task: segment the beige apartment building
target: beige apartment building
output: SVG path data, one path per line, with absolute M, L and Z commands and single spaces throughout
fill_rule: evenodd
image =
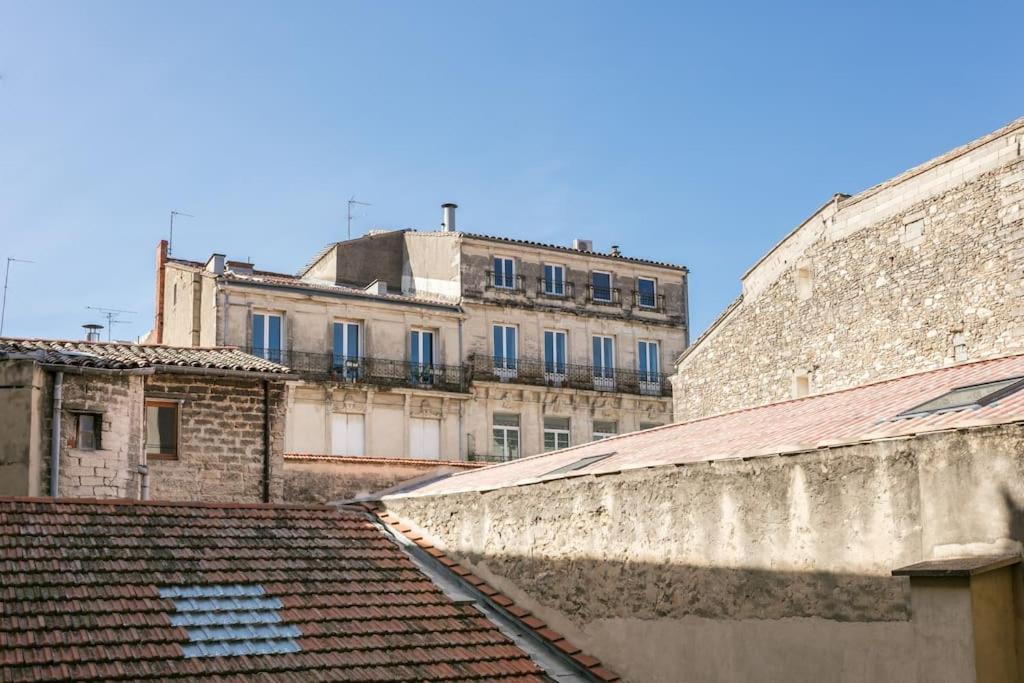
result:
M 455 205 L 446 205 L 441 231 L 373 231 L 360 238 L 329 244 L 295 275 L 269 272 L 215 253 L 205 262 L 168 258 L 163 242 L 158 250 L 157 315 L 151 341 L 196 346 L 233 345 L 287 366 L 303 378 L 292 382 L 287 400 L 286 452 L 443 460 L 506 460 L 671 422 L 671 389 L 665 367 L 686 348 L 688 336 L 686 268 L 621 255 L 617 247 L 600 254 L 582 239 L 567 247 L 455 231 Z

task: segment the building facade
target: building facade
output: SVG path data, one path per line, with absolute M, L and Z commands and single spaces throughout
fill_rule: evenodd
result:
M 199 349 L 117 343 L 0 339 L 0 495 L 142 499 L 248 503 L 281 501 L 282 491 L 286 367 L 230 349 Z
M 834 390 L 890 376 L 1020 351 L 1024 344 L 1024 121 L 1020 120 L 854 196 L 836 195 L 778 244 L 742 277 L 742 294 L 678 360 L 674 384 L 675 420 L 684 420 L 788 398 Z
M 163 244 L 158 253 L 157 312 L 152 340 L 195 345 L 233 345 L 284 364 L 302 376 L 289 390 L 286 447 L 287 452 L 437 460 L 512 459 L 609 435 L 665 424 L 671 420 L 671 387 L 664 368 L 687 344 L 686 268 L 622 256 L 616 248 L 604 255 L 582 241 L 569 248 L 454 231 L 454 205 L 445 206 L 446 229 L 436 232 L 374 231 L 364 237 L 328 245 L 295 276 L 263 271 L 215 254 L 205 263 L 168 258 Z

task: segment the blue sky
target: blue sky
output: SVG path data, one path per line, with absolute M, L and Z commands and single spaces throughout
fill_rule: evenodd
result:
M 292 272 L 326 242 L 345 237 L 345 201 L 352 195 L 373 204 L 357 214 L 355 232 L 377 227 L 436 228 L 443 201 L 457 201 L 462 229 L 567 244 L 575 237 L 591 238 L 600 250 L 619 243 L 624 253 L 690 266 L 693 331 L 699 332 L 738 294 L 740 274 L 835 191 L 855 192 L 1024 115 L 1023 56 L 1010 28 L 1024 22 L 1024 3 L 714 3 L 496 2 L 60 3 L 0 1 L 0 260 L 12 255 L 37 262 L 12 266 L 5 335 L 78 338 L 93 305 L 138 311 L 114 335 L 127 339 L 148 331 L 152 320 L 154 251 L 173 208 L 197 215 L 177 222 L 174 255 L 204 260 L 214 250 L 252 259 L 263 268 Z

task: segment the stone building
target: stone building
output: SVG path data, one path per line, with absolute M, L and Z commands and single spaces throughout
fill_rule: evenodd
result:
M 623 256 L 616 248 L 601 254 L 581 240 L 571 248 L 454 231 L 454 205 L 445 205 L 445 229 L 436 232 L 374 231 L 363 237 L 328 245 L 295 276 L 270 272 L 214 254 L 205 263 L 168 258 L 164 243 L 158 250 L 157 309 L 153 340 L 195 346 L 234 345 L 287 365 L 301 375 L 288 394 L 287 452 L 457 461 L 516 458 L 671 421 L 671 386 L 663 369 L 687 344 L 686 268 Z
M 1018 351 L 1024 346 L 1024 121 L 1020 120 L 854 196 L 836 195 L 782 240 L 742 277 L 742 294 L 678 360 L 674 384 L 675 419 L 682 420 L 720 413 L 731 409 L 852 386 L 879 378 Z
M 542 623 L 604 661 L 626 680 L 668 683 L 693 681 L 882 682 L 1018 681 L 1024 658 L 1024 575 L 1020 565 L 1024 523 L 1024 355 L 1013 355 L 934 370 L 838 391 L 724 413 L 467 472 L 380 497 L 387 518 L 491 584 Z
M 283 366 L 232 349 L 214 348 L 202 349 L 111 343 L 0 338 L 0 495 L 252 502 L 281 500 L 283 488 L 282 471 L 285 383 L 291 376 Z

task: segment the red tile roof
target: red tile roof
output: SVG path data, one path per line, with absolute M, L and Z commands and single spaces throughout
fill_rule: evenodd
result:
M 494 489 L 538 481 L 664 465 L 676 465 L 733 458 L 764 456 L 804 451 L 819 448 L 945 430 L 1024 421 L 1024 389 L 988 405 L 907 418 L 896 418 L 899 414 L 955 388 L 1024 375 L 1024 355 L 1015 355 L 924 372 L 840 391 L 736 411 L 697 420 L 626 434 L 554 452 L 456 474 L 401 495 L 429 495 Z M 605 454 L 610 456 L 574 471 L 557 474 L 548 474 L 588 457 Z
M 473 606 L 453 601 L 413 565 L 412 561 L 363 514 L 324 507 L 148 503 L 0 498 L 0 681 L 78 680 L 272 676 L 276 680 L 436 681 L 441 680 L 549 680 L 532 660 Z M 279 631 L 297 628 L 297 651 L 273 654 L 185 657 L 184 651 L 196 637 L 182 625 L 171 625 L 187 607 L 159 596 L 171 590 L 209 592 L 225 586 L 264 596 Z

